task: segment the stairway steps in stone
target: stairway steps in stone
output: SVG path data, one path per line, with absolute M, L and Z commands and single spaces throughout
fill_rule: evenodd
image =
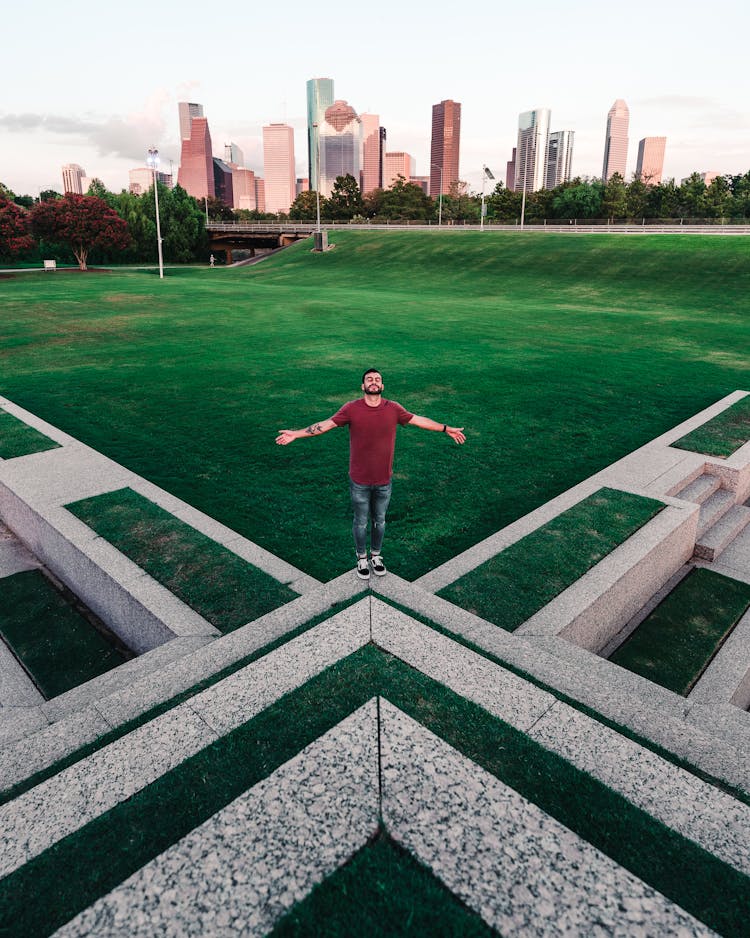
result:
M 695 556 L 708 561 L 714 561 L 728 545 L 739 535 L 750 522 L 750 508 L 740 505 L 732 507 L 719 521 L 698 538 L 695 548 Z
M 701 506 L 698 524 L 697 539 L 700 540 L 704 534 L 722 518 L 735 504 L 735 496 L 733 492 L 723 489 L 719 489 L 710 496 Z
M 720 488 L 720 480 L 718 476 L 708 474 L 704 473 L 690 483 L 677 493 L 677 497 L 693 503 L 703 504 L 712 495 Z

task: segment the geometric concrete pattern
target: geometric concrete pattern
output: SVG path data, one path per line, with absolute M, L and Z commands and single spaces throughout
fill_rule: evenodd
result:
M 638 811 L 724 865 L 750 880 L 750 615 L 743 617 L 686 699 L 624 670 L 599 655 L 627 636 L 647 610 L 695 563 L 750 583 L 750 528 L 742 524 L 750 490 L 750 443 L 725 461 L 676 449 L 671 444 L 746 394 L 738 391 L 413 583 L 390 573 L 366 586 L 350 574 L 322 584 L 4 399 L 0 407 L 51 438 L 59 448 L 0 462 L 0 575 L 46 566 L 125 640 L 140 632 L 135 659 L 56 698 L 44 701 L 4 646 L 0 648 L 0 810 L 0 909 L 26 865 L 104 820 L 184 764 L 351 658 L 372 646 L 533 741 L 564 764 L 598 781 Z M 642 876 L 637 876 L 376 691 L 366 702 L 113 887 L 54 926 L 60 935 L 265 935 L 286 912 L 384 830 L 500 935 L 704 935 L 712 931 Z M 225 636 L 67 512 L 65 503 L 128 486 L 290 587 L 298 598 Z M 659 499 L 667 507 L 512 634 L 439 597 L 435 593 L 604 486 Z M 0 914 L 0 929 L 21 933 Z

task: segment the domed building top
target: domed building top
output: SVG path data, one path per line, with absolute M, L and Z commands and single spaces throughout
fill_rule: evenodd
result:
M 345 127 L 353 121 L 359 120 L 357 113 L 345 100 L 336 100 L 325 112 L 325 121 L 334 127 L 337 132 L 341 132 Z

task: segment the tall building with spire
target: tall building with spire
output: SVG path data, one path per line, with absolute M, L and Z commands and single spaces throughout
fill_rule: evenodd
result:
M 294 132 L 291 126 L 281 123 L 275 123 L 263 127 L 264 178 L 266 211 L 270 213 L 287 213 L 296 196 L 296 183 L 294 141 Z
M 461 123 L 461 104 L 447 98 L 432 107 L 432 122 L 430 168 L 430 196 L 434 198 L 441 194 L 449 194 L 451 185 L 459 180 L 460 127 Z
M 182 140 L 181 163 L 178 174 L 178 184 L 197 199 L 215 195 L 214 168 L 212 153 L 212 146 L 207 117 L 192 117 L 191 123 L 190 137 Z
M 191 132 L 191 122 L 193 117 L 204 117 L 202 104 L 187 102 L 178 102 L 178 108 L 181 140 L 189 139 Z
M 605 183 L 614 173 L 618 173 L 625 179 L 626 169 L 628 144 L 629 108 L 623 99 L 617 99 L 608 112 L 605 141 L 602 178 Z
M 533 192 L 545 187 L 547 168 L 547 154 L 551 111 L 545 107 L 521 113 L 519 117 L 517 142 L 515 158 L 515 176 L 514 191 L 519 192 Z
M 359 187 L 363 158 L 362 122 L 353 107 L 343 100 L 337 100 L 326 110 L 319 128 L 320 136 L 320 194 L 330 198 L 337 176 L 349 175 L 353 176 Z
M 318 168 L 319 131 L 327 109 L 334 103 L 334 84 L 332 79 L 326 78 L 316 78 L 307 81 L 307 122 L 309 181 L 310 189 L 317 190 Z
M 637 163 L 635 175 L 645 183 L 649 185 L 657 185 L 661 183 L 662 179 L 664 158 L 666 142 L 666 137 L 647 137 L 639 140 Z

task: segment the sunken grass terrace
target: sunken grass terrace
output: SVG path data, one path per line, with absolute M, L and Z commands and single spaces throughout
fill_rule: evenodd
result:
M 324 582 L 350 567 L 352 555 L 347 485 L 347 434 L 339 431 L 282 448 L 274 445 L 275 432 L 330 416 L 345 401 L 359 395 L 359 373 L 370 365 L 383 370 L 387 394 L 414 412 L 466 428 L 467 444 L 458 448 L 443 437 L 410 428 L 400 429 L 385 555 L 390 569 L 407 579 L 416 578 L 739 387 L 746 387 L 749 342 L 750 248 L 746 238 L 530 235 L 488 232 L 335 232 L 335 250 L 315 256 L 306 240 L 253 267 L 232 269 L 170 269 L 162 283 L 150 270 L 11 276 L 0 281 L 0 393 Z

